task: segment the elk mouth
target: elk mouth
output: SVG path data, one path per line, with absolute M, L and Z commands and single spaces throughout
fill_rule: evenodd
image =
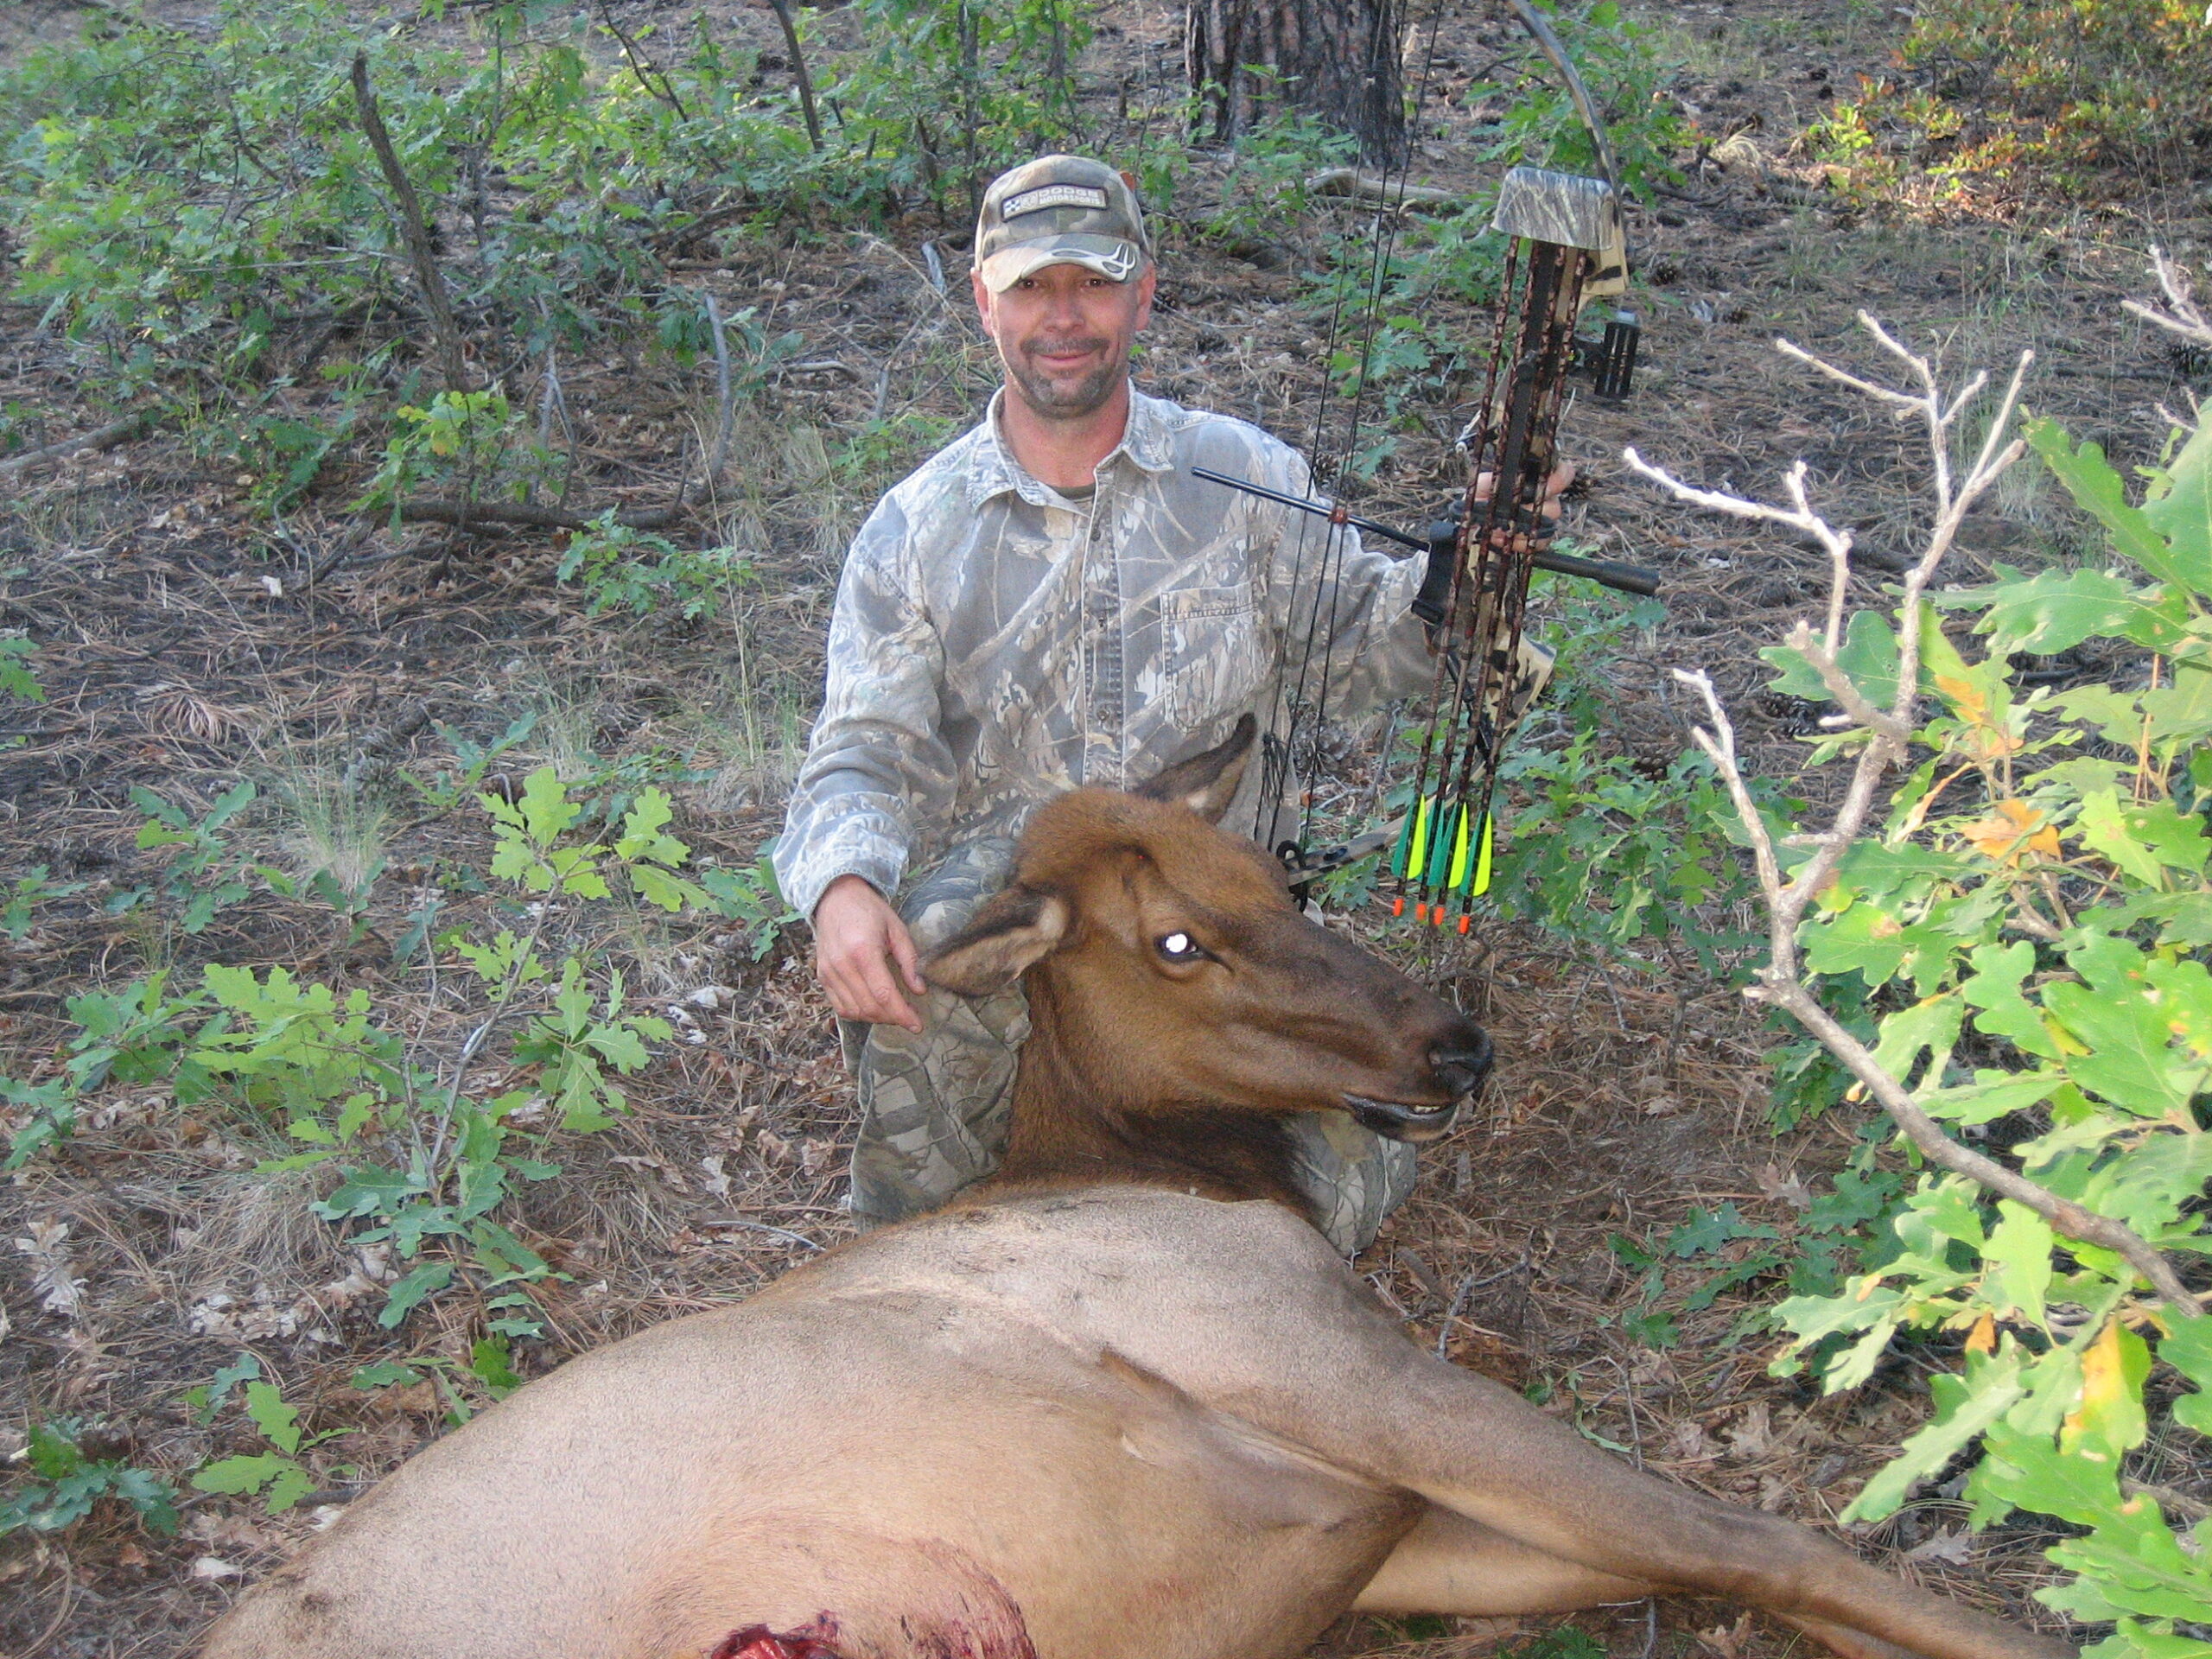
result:
M 1442 1103 L 1426 1104 L 1381 1100 L 1347 1093 L 1344 1097 L 1344 1108 L 1357 1124 L 1386 1139 L 1416 1143 L 1434 1140 L 1451 1129 L 1467 1096 L 1461 1096 Z

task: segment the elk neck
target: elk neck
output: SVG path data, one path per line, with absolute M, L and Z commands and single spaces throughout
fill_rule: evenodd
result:
M 1294 1181 L 1292 1140 L 1281 1117 L 1204 1099 L 1146 1097 L 1131 1089 L 1113 1059 L 1113 1046 L 1088 1033 L 1056 999 L 1050 975 L 1033 972 L 1026 982 L 1034 1033 L 1021 1049 L 1014 1085 L 1008 1147 L 992 1185 L 1090 1185 L 1109 1182 L 1158 1185 L 1229 1200 L 1266 1199 L 1281 1203 L 1310 1222 L 1316 1220 L 1313 1205 Z

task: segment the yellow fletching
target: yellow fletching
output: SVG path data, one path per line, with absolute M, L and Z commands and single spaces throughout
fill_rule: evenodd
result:
M 1405 866 L 1407 873 L 1416 880 L 1424 866 L 1431 804 L 1427 799 L 1416 803 L 1414 821 Z
M 1452 855 L 1446 887 L 1447 891 L 1459 889 L 1466 879 L 1470 851 L 1469 814 L 1463 805 L 1457 817 Z
M 1494 820 L 1491 815 L 1484 813 L 1479 836 L 1480 848 L 1471 893 L 1478 896 L 1486 893 L 1491 883 L 1494 844 Z

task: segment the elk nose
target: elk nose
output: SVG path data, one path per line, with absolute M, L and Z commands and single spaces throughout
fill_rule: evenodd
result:
M 1458 1096 L 1465 1096 L 1478 1089 L 1487 1076 L 1492 1062 L 1492 1043 L 1485 1032 L 1471 1027 L 1431 1047 L 1427 1057 L 1440 1084 Z

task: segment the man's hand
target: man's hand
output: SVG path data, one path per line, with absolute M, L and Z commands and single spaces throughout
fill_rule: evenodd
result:
M 1575 480 L 1578 471 L 1570 461 L 1557 466 L 1546 480 L 1541 506 L 1541 517 L 1548 521 L 1559 519 L 1562 512 L 1561 496 Z M 1487 503 L 1494 493 L 1497 480 L 1494 474 L 1485 470 L 1478 475 L 1473 496 L 1478 502 Z M 1476 550 L 1470 548 L 1470 560 L 1475 556 Z M 1500 543 L 1504 539 L 1500 532 Z
M 902 978 L 906 990 L 918 996 L 926 988 L 918 971 L 917 951 L 909 931 L 895 911 L 865 879 L 850 874 L 838 877 L 825 891 L 814 912 L 816 971 L 839 1015 L 849 1020 L 897 1025 L 919 1034 L 923 1021 L 899 989 Z

